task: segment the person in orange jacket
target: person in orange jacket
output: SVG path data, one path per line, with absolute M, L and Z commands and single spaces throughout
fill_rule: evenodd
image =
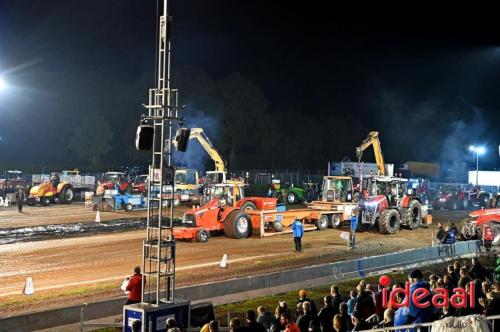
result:
M 285 332 L 300 332 L 300 330 L 296 323 L 292 321 L 290 321 L 290 315 L 287 313 L 282 313 L 280 317 L 281 326 L 284 327 L 285 327 Z
M 134 275 L 130 278 L 126 287 L 126 291 L 128 291 L 128 299 L 126 303 L 127 305 L 130 304 L 139 303 L 142 301 L 141 296 L 142 291 L 142 287 L 145 286 L 146 282 L 141 273 L 141 269 L 138 265 L 134 269 Z

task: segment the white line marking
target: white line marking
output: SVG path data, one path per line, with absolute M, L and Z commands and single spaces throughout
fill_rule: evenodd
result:
M 123 279 L 129 275 L 125 276 L 117 276 L 113 277 L 90 280 L 69 283 L 50 286 L 40 287 L 36 287 L 36 278 L 34 281 L 35 287 L 35 291 L 47 290 L 61 288 L 71 286 L 75 286 L 88 284 L 107 281 Z M 240 258 L 228 260 L 228 264 L 233 263 L 245 261 L 252 260 L 274 256 L 282 256 L 282 253 L 276 254 L 271 254 Z M 183 266 L 175 269 L 177 271 L 187 270 L 202 267 L 215 266 L 220 264 L 220 261 L 191 265 Z M 4 293 L 0 293 L 0 297 L 15 295 L 21 295 L 22 293 L 23 284 L 20 286 L 12 286 L 3 288 L 4 290 L 7 288 L 16 288 L 20 290 L 14 292 Z

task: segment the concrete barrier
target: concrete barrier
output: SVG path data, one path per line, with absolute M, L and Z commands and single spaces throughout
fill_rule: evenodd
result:
M 454 244 L 406 250 L 394 253 L 320 265 L 279 272 L 196 285 L 176 289 L 175 297 L 195 301 L 219 298 L 225 298 L 226 303 L 232 302 L 231 295 L 238 295 L 234 298 L 239 301 L 263 294 L 276 294 L 304 287 L 304 288 L 361 277 L 382 272 L 387 270 L 421 264 L 430 264 L 460 257 L 464 257 L 477 254 L 479 248 L 478 241 L 469 241 Z M 0 319 L 0 330 L 11 331 L 21 331 L 45 329 L 58 326 L 80 322 L 81 305 L 26 314 L 18 316 Z M 122 314 L 125 297 L 101 302 L 89 303 L 85 309 L 85 320 L 90 320 Z M 224 303 L 220 299 L 217 303 Z

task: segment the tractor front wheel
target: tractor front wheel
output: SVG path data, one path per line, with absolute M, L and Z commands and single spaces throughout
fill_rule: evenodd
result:
M 298 199 L 297 195 L 293 192 L 289 192 L 287 196 L 287 200 L 288 204 L 292 205 L 297 204 L 298 200 Z
M 400 226 L 400 216 L 398 211 L 394 209 L 387 209 L 382 212 L 382 213 L 380 217 L 379 224 L 379 229 L 381 233 L 386 234 L 393 234 L 397 232 L 399 230 Z
M 196 234 L 196 238 L 195 236 L 196 241 L 203 243 L 207 242 L 210 236 L 209 232 L 207 230 L 201 229 Z
M 46 197 L 41 197 L 40 201 L 42 206 L 48 206 L 50 203 L 50 198 Z

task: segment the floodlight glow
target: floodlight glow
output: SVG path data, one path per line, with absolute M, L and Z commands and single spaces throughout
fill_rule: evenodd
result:
M 469 150 L 479 155 L 481 155 L 485 153 L 486 152 L 486 148 L 483 146 L 477 146 L 471 145 L 469 148 Z
M 477 147 L 476 149 L 476 153 L 480 155 L 484 154 L 486 151 L 485 147 L 480 146 L 482 147 Z
M 1 77 L 0 78 L 0 91 L 4 90 L 7 86 L 7 84 L 5 80 Z

